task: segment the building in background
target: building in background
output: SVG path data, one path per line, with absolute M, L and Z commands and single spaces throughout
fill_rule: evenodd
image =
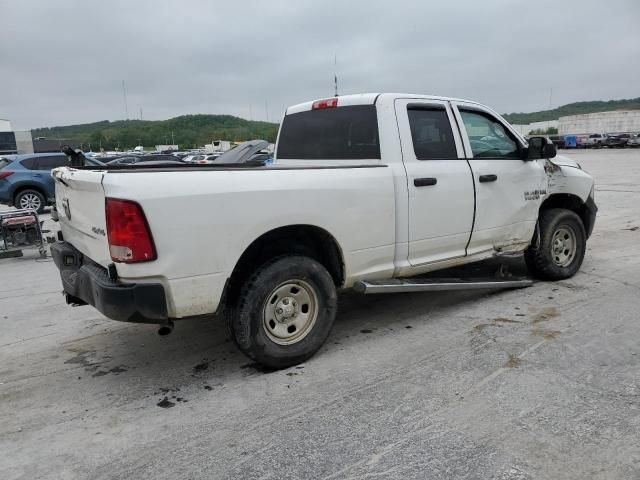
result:
M 42 153 L 51 153 L 60 152 L 62 145 L 68 145 L 78 149 L 79 143 L 73 139 L 52 139 L 41 137 L 33 139 L 30 130 L 22 131 L 13 131 L 10 120 L 0 119 L 0 155 Z
M 35 153 L 33 140 L 30 129 L 25 131 L 14 131 L 17 153 L 22 154 L 26 154 Z
M 42 137 L 38 137 L 32 141 L 33 149 L 33 153 L 51 153 L 60 152 L 62 146 L 67 145 L 73 148 L 79 148 L 80 144 L 77 140 L 73 139 L 66 139 L 62 138 L 58 139 L 54 139 Z
M 16 154 L 17 150 L 15 134 L 12 129 L 10 121 L 5 119 L 0 119 L 0 155 L 5 154 Z
M 519 132 L 523 136 L 529 135 L 532 131 L 536 131 L 540 130 L 545 131 L 550 128 L 558 128 L 559 124 L 558 120 L 549 120 L 551 121 L 535 122 L 528 124 L 512 124 L 515 130 Z
M 622 110 L 618 111 L 603 112 L 559 117 L 559 134 L 563 135 L 570 134 L 614 133 L 631 133 L 640 132 L 640 110 Z

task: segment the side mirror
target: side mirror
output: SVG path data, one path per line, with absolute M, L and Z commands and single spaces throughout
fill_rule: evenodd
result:
M 528 138 L 528 148 L 526 152 L 525 160 L 533 160 L 545 158 L 550 159 L 555 157 L 557 153 L 555 145 L 545 137 L 538 136 Z

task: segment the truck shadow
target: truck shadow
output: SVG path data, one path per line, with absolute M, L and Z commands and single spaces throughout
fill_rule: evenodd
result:
M 97 320 L 93 329 L 101 332 L 85 337 L 71 340 L 63 344 L 67 352 L 64 364 L 75 364 L 84 370 L 83 376 L 102 382 L 112 388 L 123 388 L 123 384 L 135 381 L 136 391 L 145 396 L 166 396 L 168 402 L 180 402 L 181 392 L 196 387 L 211 390 L 239 378 L 272 373 L 264 370 L 240 353 L 229 337 L 223 320 L 213 318 L 177 321 L 173 334 L 163 337 L 157 336 L 157 326 L 118 323 L 107 320 Z M 404 293 L 365 296 L 352 292 L 342 292 L 339 297 L 339 313 L 333 330 L 321 352 L 321 356 L 328 355 L 336 345 L 351 347 L 373 340 L 367 333 L 414 327 L 431 321 L 431 316 L 437 316 L 488 295 L 499 295 L 501 291 L 476 290 L 472 291 Z M 493 276 L 501 263 L 492 261 L 442 272 L 442 276 Z M 511 273 L 522 276 L 524 268 L 520 260 L 509 261 Z

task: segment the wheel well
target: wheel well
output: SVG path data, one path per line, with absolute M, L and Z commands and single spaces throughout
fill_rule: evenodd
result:
M 249 245 L 238 261 L 225 286 L 222 304 L 236 299 L 245 280 L 259 267 L 270 260 L 279 256 L 290 254 L 304 255 L 314 259 L 323 265 L 331 275 L 338 288 L 344 283 L 344 264 L 341 251 L 335 238 L 325 230 L 311 225 L 293 225 L 275 229 L 264 234 Z
M 22 185 L 15 189 L 13 193 L 13 200 L 15 205 L 15 201 L 20 193 L 26 190 L 34 190 L 38 192 L 43 196 L 45 200 L 45 204 L 48 203 L 47 195 L 45 191 L 41 188 L 37 186 L 27 185 Z
M 570 210 L 576 213 L 580 217 L 587 232 L 591 232 L 591 220 L 585 203 L 577 196 L 570 194 L 552 194 L 541 204 L 540 211 L 541 211 L 553 208 L 562 208 Z

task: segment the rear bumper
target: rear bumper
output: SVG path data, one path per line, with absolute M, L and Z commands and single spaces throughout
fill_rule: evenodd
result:
M 66 242 L 58 242 L 51 245 L 51 252 L 53 260 L 60 271 L 64 292 L 69 304 L 90 304 L 106 316 L 114 320 L 141 323 L 164 324 L 168 323 L 167 305 L 164 287 L 160 284 L 152 283 L 121 283 L 110 278 L 106 269 L 87 258 L 70 244 Z

